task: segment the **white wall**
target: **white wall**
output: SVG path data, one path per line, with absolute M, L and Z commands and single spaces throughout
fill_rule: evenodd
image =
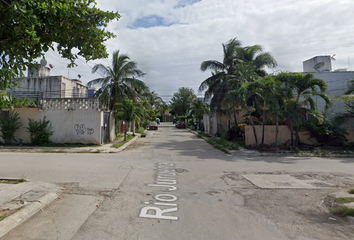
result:
M 331 57 L 329 56 L 317 56 L 303 62 L 303 71 L 306 72 L 310 72 L 314 73 L 320 71 L 328 71 L 326 72 L 332 71 Z M 316 64 L 321 64 L 324 66 L 318 65 L 316 66 Z M 315 69 L 315 66 L 320 68 Z M 322 67 L 319 67 L 320 66 Z
M 101 127 L 103 123 L 103 112 L 99 108 L 98 99 L 85 99 L 87 100 L 77 99 L 78 103 L 74 98 L 74 104 L 72 99 L 52 99 L 50 100 L 46 100 L 41 109 L 35 108 L 16 108 L 14 112 L 18 112 L 21 119 L 22 127 L 17 132 L 15 136 L 16 140 L 22 138 L 24 142 L 30 142 L 29 134 L 26 129 L 28 126 L 28 118 L 39 120 L 46 116 L 46 119 L 51 121 L 54 133 L 50 138 L 51 141 L 55 143 L 68 143 L 101 144 Z M 111 141 L 114 137 L 114 132 L 110 131 Z M 110 128 L 114 130 L 114 125 Z
M 334 104 L 330 111 L 330 117 L 333 117 L 336 113 L 343 112 L 345 109 L 345 105 L 344 103 L 340 101 L 335 99 L 335 97 L 343 95 L 347 89 L 347 85 L 350 80 L 354 79 L 354 72 L 352 71 L 348 71 L 346 72 L 321 72 L 311 73 L 313 74 L 315 78 L 321 79 L 326 81 L 328 85 L 328 96 L 332 98 Z M 325 104 L 325 102 L 320 98 L 319 97 L 315 97 L 315 98 L 317 105 L 318 111 L 321 112 L 323 111 Z
M 14 86 L 13 90 L 7 91 L 17 98 L 28 98 L 32 99 L 51 98 L 87 98 L 88 94 L 88 88 L 82 84 L 80 80 L 72 80 L 67 78 L 63 76 L 45 76 L 41 77 L 34 77 L 22 78 L 18 80 L 18 86 Z

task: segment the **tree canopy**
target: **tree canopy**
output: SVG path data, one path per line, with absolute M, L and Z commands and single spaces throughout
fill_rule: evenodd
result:
M 187 114 L 187 112 L 190 108 L 193 101 L 196 97 L 196 96 L 193 89 L 191 88 L 187 88 L 183 87 L 178 89 L 178 92 L 174 93 L 170 101 L 171 108 L 171 112 L 172 112 L 179 116 Z
M 95 93 L 95 96 L 99 96 L 101 103 L 107 105 L 111 111 L 113 109 L 116 103 L 126 100 L 130 99 L 135 100 L 140 97 L 140 92 L 145 92 L 149 89 L 144 82 L 135 78 L 136 77 L 140 77 L 144 75 L 142 71 L 137 68 L 137 63 L 130 60 L 129 56 L 125 54 L 120 54 L 119 50 L 113 53 L 112 66 L 105 66 L 101 64 L 97 64 L 93 67 L 92 72 L 94 73 L 98 71 L 102 73 L 104 77 L 92 80 L 86 85 L 89 87 L 96 84 L 102 84 L 101 88 Z
M 115 37 L 114 34 L 106 30 L 107 24 L 114 19 L 118 20 L 120 16 L 118 12 L 104 11 L 97 8 L 95 0 L 51 0 L 47 1 L 37 0 L 2 0 L 0 3 L 0 86 L 2 90 L 11 87 L 15 78 L 21 75 L 23 70 L 32 64 L 35 59 L 44 55 L 49 49 L 56 50 L 64 58 L 70 60 L 69 66 L 75 66 L 74 60 L 80 56 L 84 57 L 87 61 L 90 60 L 109 57 L 104 42 L 109 39 Z

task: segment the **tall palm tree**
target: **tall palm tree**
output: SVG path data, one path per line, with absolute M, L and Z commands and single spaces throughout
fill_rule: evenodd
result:
M 101 84 L 101 88 L 94 95 L 100 97 L 101 104 L 106 105 L 111 111 L 115 106 L 115 104 L 124 100 L 129 99 L 135 99 L 139 97 L 139 91 L 147 88 L 146 84 L 142 81 L 135 78 L 140 77 L 144 75 L 142 71 L 137 68 L 137 62 L 131 61 L 127 54 L 120 54 L 118 49 L 118 51 L 113 52 L 112 67 L 101 65 L 103 64 L 97 64 L 92 68 L 92 73 L 100 72 L 103 76 L 103 77 L 88 82 L 87 86 L 90 87 L 97 84 Z
M 229 40 L 226 44 L 222 44 L 224 57 L 222 62 L 214 60 L 210 60 L 202 62 L 200 69 L 202 71 L 210 70 L 213 72 L 211 76 L 204 80 L 201 84 L 199 88 L 199 92 L 206 90 L 205 94 L 205 98 L 211 98 L 211 108 L 213 109 L 217 108 L 219 111 L 221 108 L 221 103 L 224 96 L 227 90 L 227 76 L 233 73 L 235 64 L 237 61 L 236 52 L 237 54 L 237 49 L 241 46 L 241 42 L 235 38 Z
M 236 98 L 228 98 L 229 101 L 224 101 L 225 96 L 228 91 L 234 91 L 241 87 L 242 84 L 246 82 L 251 82 L 261 77 L 266 76 L 265 67 L 275 67 L 277 64 L 273 56 L 267 52 L 263 52 L 263 48 L 259 45 L 256 45 L 248 47 L 241 47 L 240 42 L 235 39 L 231 39 L 227 44 L 223 44 L 224 54 L 224 59 L 222 63 L 215 61 L 206 61 L 202 63 L 200 68 L 203 72 L 207 69 L 215 70 L 212 76 L 203 81 L 199 88 L 199 92 L 207 89 L 205 93 L 206 98 L 211 98 L 211 110 L 216 109 L 219 113 L 223 109 L 227 109 L 228 113 L 233 112 L 234 118 L 234 123 L 237 128 L 238 125 L 236 112 L 240 107 L 240 103 L 236 101 Z

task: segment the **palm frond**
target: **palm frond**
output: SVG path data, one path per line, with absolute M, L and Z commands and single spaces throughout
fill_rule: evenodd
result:
M 272 68 L 276 67 L 277 65 L 277 63 L 274 57 L 268 52 L 263 52 L 265 53 L 261 53 L 255 57 L 254 62 L 257 68 L 260 69 L 266 66 Z
M 198 91 L 201 92 L 202 92 L 206 89 L 212 84 L 217 81 L 221 81 L 225 76 L 225 73 L 224 72 L 220 72 L 216 74 L 211 76 L 203 81 L 199 87 Z
M 202 62 L 202 63 L 200 67 L 201 72 L 202 71 L 206 71 L 208 69 L 215 71 L 222 71 L 226 68 L 223 63 L 218 62 L 220 61 L 213 60 L 210 60 L 206 61 Z
M 103 85 L 107 85 L 110 81 L 111 80 L 111 76 L 107 76 L 107 77 L 100 78 L 92 80 L 87 83 L 87 87 L 89 87 L 89 88 L 97 84 Z

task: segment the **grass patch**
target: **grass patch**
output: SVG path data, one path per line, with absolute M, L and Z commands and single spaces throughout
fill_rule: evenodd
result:
M 339 204 L 344 204 L 354 202 L 354 198 L 336 198 L 336 202 L 341 203 Z
M 118 134 L 117 135 L 115 139 L 116 140 L 118 140 L 124 137 L 124 134 L 120 133 Z
M 354 189 L 349 189 L 348 192 L 350 194 L 354 194 Z
M 230 153 L 229 150 L 238 150 L 239 148 L 236 143 L 227 141 L 227 140 L 221 138 L 215 137 L 210 137 L 205 140 L 215 148 L 220 150 L 226 153 Z
M 0 221 L 4 220 L 5 218 L 18 211 L 23 208 L 21 206 L 21 208 L 10 210 L 0 210 Z
M 75 143 L 65 143 L 61 144 L 57 143 L 53 143 L 47 146 L 58 147 L 96 147 L 101 146 L 96 144 L 91 144 Z
M 0 179 L 0 184 L 16 184 L 25 182 L 27 181 L 23 178 L 19 179 Z
M 127 134 L 126 139 L 126 141 L 119 142 L 112 145 L 111 147 L 114 148 L 119 148 L 123 146 L 124 144 L 128 142 L 136 136 L 133 136 L 129 134 Z
M 113 144 L 112 147 L 113 148 L 119 148 L 125 144 L 127 142 L 118 142 L 120 143 Z
M 340 206 L 332 210 L 331 211 L 332 214 L 342 217 L 350 216 L 354 217 L 354 209 L 352 208 L 351 208 L 344 206 Z
M 212 145 L 216 148 L 226 153 L 229 153 L 229 150 L 239 150 L 241 146 L 242 147 L 246 147 L 245 142 L 243 139 L 236 139 L 232 141 L 229 141 L 223 138 L 215 137 L 213 137 L 208 134 L 204 132 L 198 132 L 198 137 L 200 138 L 204 138 L 208 143 Z
M 211 138 L 212 137 L 208 134 L 204 132 L 198 132 L 198 136 L 201 137 L 207 138 Z
M 136 136 L 128 135 L 127 134 L 126 141 L 129 141 L 135 137 Z

